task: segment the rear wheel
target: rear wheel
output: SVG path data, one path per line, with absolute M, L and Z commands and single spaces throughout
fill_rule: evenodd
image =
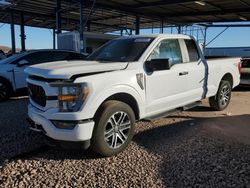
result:
M 131 140 L 133 136 L 134 132 L 135 116 L 133 111 L 130 106 L 125 103 L 118 101 L 106 101 L 102 106 L 100 112 L 96 115 L 95 126 L 91 142 L 91 146 L 93 150 L 103 156 L 110 156 L 115 155 L 119 153 L 125 149 Z
M 9 84 L 5 81 L 0 79 L 0 102 L 4 101 L 9 98 L 11 91 Z
M 231 98 L 231 90 L 232 86 L 231 85 L 228 81 L 222 80 L 220 84 L 219 88 L 216 95 L 212 97 L 209 98 L 209 102 L 210 106 L 216 110 L 221 111 L 225 109 L 229 105 Z

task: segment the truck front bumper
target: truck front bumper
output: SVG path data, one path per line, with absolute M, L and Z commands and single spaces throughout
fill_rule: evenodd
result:
M 62 141 L 69 141 L 76 142 L 87 141 L 91 139 L 94 126 L 94 122 L 93 120 L 85 121 L 78 121 L 82 123 L 77 123 L 73 129 L 63 129 L 55 127 L 55 125 L 49 120 L 45 118 L 39 110 L 35 108 L 31 105 L 29 105 L 28 110 L 29 121 L 30 125 L 30 129 L 34 130 L 35 131 L 42 132 L 47 136 L 55 140 Z

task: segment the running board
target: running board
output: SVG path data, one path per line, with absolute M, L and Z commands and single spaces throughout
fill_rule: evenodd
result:
M 189 104 L 185 106 L 171 110 L 155 115 L 142 119 L 142 121 L 151 121 L 157 119 L 166 117 L 172 114 L 184 111 L 198 106 L 201 104 L 201 101 L 197 101 L 197 102 Z
M 182 106 L 183 111 L 196 107 L 201 105 L 203 103 L 201 101 L 197 101 L 197 102 L 192 103 L 183 107 Z

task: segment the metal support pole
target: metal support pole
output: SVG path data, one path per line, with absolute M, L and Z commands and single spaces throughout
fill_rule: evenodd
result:
M 178 26 L 178 34 L 181 34 L 181 26 Z
M 205 49 L 206 51 L 206 47 L 207 33 L 207 29 L 209 28 L 205 27 L 204 38 L 203 51 L 204 55 L 206 53 Z
M 57 4 L 56 11 L 56 24 L 57 34 L 61 33 L 62 32 L 61 27 L 61 0 L 57 0 L 56 3 Z
M 20 14 L 21 21 L 20 19 L 20 31 L 21 45 L 21 52 L 26 51 L 25 44 L 26 35 L 25 34 L 25 28 L 24 23 L 25 25 L 24 20 L 24 15 L 22 11 Z
M 56 49 L 56 32 L 54 27 L 53 30 L 53 49 Z
M 83 13 L 84 9 L 84 0 L 80 0 L 80 32 L 79 30 L 80 34 L 80 52 L 85 52 L 84 37 L 84 13 L 83 15 L 84 11 Z
M 11 35 L 12 49 L 12 54 L 15 54 L 16 52 L 15 37 L 15 32 L 14 17 L 14 12 L 12 11 L 10 12 L 11 16 L 11 22 L 10 27 L 11 31 Z
M 133 30 L 131 28 L 130 31 L 129 35 L 132 35 L 133 34 Z
M 164 31 L 164 22 L 165 21 L 161 20 L 160 33 L 162 34 Z
M 138 35 L 140 34 L 140 18 L 137 14 L 136 18 L 135 29 L 135 34 Z
M 90 32 L 91 28 L 91 22 L 89 20 L 87 23 L 87 31 Z

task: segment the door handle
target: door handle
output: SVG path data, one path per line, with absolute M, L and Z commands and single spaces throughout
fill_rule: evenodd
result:
M 188 72 L 186 71 L 182 72 L 180 72 L 179 75 L 180 76 L 188 75 Z

